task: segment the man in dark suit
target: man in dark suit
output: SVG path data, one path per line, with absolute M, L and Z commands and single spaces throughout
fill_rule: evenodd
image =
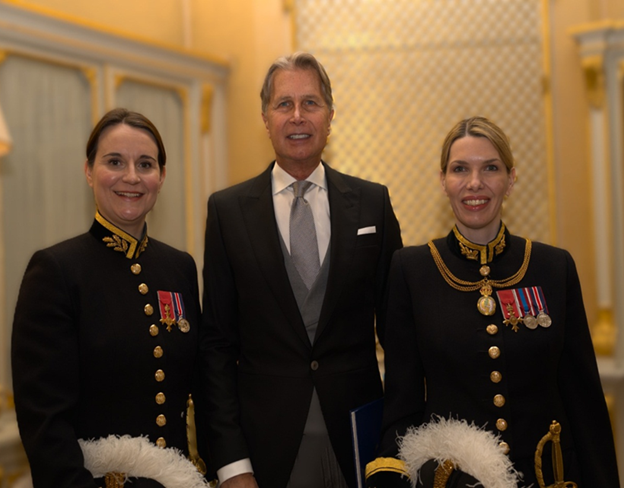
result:
M 384 307 L 383 296 L 391 256 L 403 243 L 386 187 L 337 172 L 321 161 L 334 114 L 330 81 L 322 65 L 310 54 L 299 53 L 277 60 L 269 69 L 261 93 L 263 118 L 277 158 L 262 175 L 212 195 L 208 201 L 204 278 L 204 319 L 201 345 L 208 420 L 208 442 L 223 487 L 310 488 L 356 486 L 350 433 L 349 410 L 383 396 L 375 351 L 375 317 L 378 335 L 383 338 Z M 307 217 L 308 230 L 299 230 Z M 294 192 L 303 185 L 303 196 Z M 295 216 L 298 211 L 306 213 L 309 217 Z

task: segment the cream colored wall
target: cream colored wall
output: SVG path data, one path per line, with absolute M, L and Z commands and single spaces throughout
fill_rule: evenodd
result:
M 267 69 L 274 59 L 291 51 L 290 17 L 283 0 L 109 0 L 105 2 L 85 2 L 81 0 L 7 0 L 13 3 L 38 8 L 56 15 L 68 16 L 81 23 L 86 23 L 108 30 L 143 38 L 150 42 L 188 48 L 228 60 L 232 64 L 228 84 L 227 117 L 229 182 L 234 183 L 255 175 L 264 169 L 272 159 L 273 155 L 260 115 L 259 91 Z

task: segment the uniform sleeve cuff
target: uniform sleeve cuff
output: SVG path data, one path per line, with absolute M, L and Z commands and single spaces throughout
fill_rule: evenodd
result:
M 404 461 L 394 458 L 378 458 L 366 465 L 366 486 L 369 488 L 411 488 L 411 483 Z

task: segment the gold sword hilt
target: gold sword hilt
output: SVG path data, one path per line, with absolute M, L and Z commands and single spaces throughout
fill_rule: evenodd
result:
M 535 470 L 539 488 L 577 488 L 576 483 L 564 481 L 564 469 L 562 452 L 560 443 L 561 429 L 561 425 L 554 419 L 549 427 L 549 431 L 538 443 L 535 455 Z M 542 455 L 545 444 L 552 441 L 552 459 L 554 479 L 554 484 L 546 486 L 544 480 L 542 469 Z

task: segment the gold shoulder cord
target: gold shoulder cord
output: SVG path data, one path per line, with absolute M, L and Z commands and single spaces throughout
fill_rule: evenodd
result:
M 491 280 L 489 277 L 490 267 L 486 265 L 481 266 L 480 273 L 483 277 L 480 281 L 473 282 L 459 279 L 451 272 L 444 262 L 433 241 L 429 241 L 428 245 L 435 263 L 442 276 L 449 285 L 455 289 L 461 291 L 468 292 L 480 290 L 481 296 L 477 303 L 477 307 L 481 314 L 489 316 L 494 314 L 496 309 L 496 302 L 491 296 L 492 292 L 492 288 L 505 288 L 513 286 L 523 279 L 527 271 L 531 255 L 532 243 L 529 239 L 525 239 L 525 250 L 523 262 L 518 271 L 513 275 L 508 278 L 500 280 Z

